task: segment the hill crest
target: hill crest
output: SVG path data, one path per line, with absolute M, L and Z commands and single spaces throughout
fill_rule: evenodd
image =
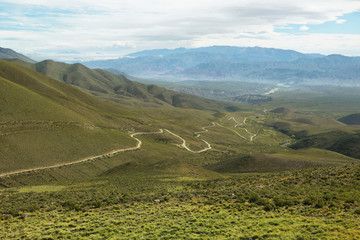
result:
M 46 75 L 57 80 L 80 88 L 96 96 L 119 103 L 126 105 L 145 107 L 171 106 L 185 108 L 198 109 L 215 110 L 222 109 L 223 104 L 215 101 L 202 98 L 195 96 L 177 92 L 153 85 L 148 85 L 132 81 L 121 75 L 116 75 L 102 69 L 91 69 L 79 63 L 72 64 L 68 64 L 51 60 L 47 60 L 33 64 L 14 59 L 9 61 Z
M 11 49 L 7 48 L 1 48 L 0 46 L 0 59 L 19 59 L 23 61 L 31 63 L 35 63 L 36 61 L 33 60 L 28 57 L 21 54 Z

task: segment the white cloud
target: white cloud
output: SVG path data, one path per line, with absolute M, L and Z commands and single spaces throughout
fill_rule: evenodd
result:
M 339 19 L 337 20 L 336 21 L 337 24 L 342 24 L 346 22 L 346 19 Z
M 304 31 L 306 31 L 310 29 L 308 26 L 304 25 L 300 27 L 299 30 Z
M 254 1 L 246 0 L 185 0 L 181 1 L 157 0 L 137 0 L 133 1 L 123 0 L 75 0 L 69 1 L 51 0 L 16 0 L 17 10 L 12 12 L 4 12 L 12 23 L 7 25 L 17 25 L 17 29 L 9 27 L 0 30 L 0 46 L 13 48 L 18 51 L 25 53 L 35 53 L 39 56 L 45 56 L 65 60 L 73 58 L 112 58 L 135 51 L 154 48 L 167 48 L 201 46 L 208 46 L 214 43 L 221 45 L 253 45 L 254 41 L 260 46 L 292 48 L 292 43 L 282 41 L 274 31 L 275 26 L 279 28 L 286 28 L 291 24 L 297 24 L 302 25 L 301 30 L 305 31 L 309 29 L 307 25 L 324 23 L 328 21 L 344 22 L 338 17 L 360 9 L 360 2 L 351 0 L 302 0 L 297 1 L 279 0 L 275 1 L 259 0 Z M 321 35 L 322 40 L 329 43 L 327 47 L 335 53 L 345 53 L 338 48 L 343 42 L 337 42 L 333 35 Z M 309 46 L 318 39 L 309 39 L 321 36 L 311 34 L 302 40 L 310 41 Z M 294 49 L 306 51 L 306 43 L 303 42 Z M 353 47 L 360 55 L 360 46 L 351 44 L 347 47 Z M 294 36 L 283 34 L 283 38 L 296 40 Z M 2 5 L 6 2 L 14 4 L 14 0 L 2 0 Z M 29 16 L 23 13 L 28 12 L 34 9 L 34 14 Z M 283 44 L 277 44 L 274 39 Z M 275 45 L 269 46 L 270 42 Z M 326 51 L 323 47 L 319 49 Z
M 273 48 L 290 49 L 307 53 L 319 53 L 329 55 L 327 54 L 339 53 L 351 56 L 360 56 L 360 50 L 358 47 L 360 40 L 360 35 L 342 34 L 303 34 L 305 35 L 278 33 L 266 33 L 258 35 L 238 37 L 234 35 L 222 36 L 214 36 L 210 39 L 208 38 L 198 39 L 191 47 L 200 47 L 207 44 L 212 45 L 222 45 L 245 46 L 249 46 L 253 47 L 258 46 Z

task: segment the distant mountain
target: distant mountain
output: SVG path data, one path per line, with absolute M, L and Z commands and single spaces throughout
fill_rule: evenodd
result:
M 356 85 L 360 86 L 360 57 L 348 57 L 340 55 L 333 55 L 325 56 L 318 54 L 305 54 L 290 50 L 285 50 L 269 48 L 251 47 L 246 48 L 225 46 L 215 46 L 213 47 L 196 48 L 192 49 L 180 48 L 171 50 L 167 49 L 148 50 L 130 54 L 123 58 L 100 61 L 84 62 L 85 65 L 92 68 L 114 69 L 137 77 L 162 79 L 167 80 L 220 80 L 256 82 L 280 82 L 306 84 L 322 84 L 324 83 L 336 85 Z
M 171 50 L 167 49 L 146 50 L 134 53 L 128 55 L 128 57 L 144 57 L 148 56 L 161 57 L 169 57 L 167 56 L 175 57 L 179 55 L 182 56 L 203 56 L 201 55 L 206 54 L 211 57 L 205 61 L 223 60 L 233 62 L 254 62 L 277 61 L 292 61 L 301 58 L 307 58 L 320 57 L 323 55 L 317 54 L 304 54 L 291 50 L 286 50 L 270 48 L 252 47 L 244 47 L 222 46 L 213 46 L 211 47 L 205 47 L 188 49 L 184 48 L 179 48 Z M 204 62 L 205 59 L 200 59 L 200 62 Z
M 215 110 L 223 107 L 220 103 L 210 100 L 186 94 L 173 91 L 154 85 L 147 85 L 129 80 L 124 75 L 116 75 L 101 69 L 90 69 L 81 64 L 69 64 L 47 60 L 33 64 L 15 59 L 7 61 L 21 65 L 65 83 L 79 87 L 89 92 L 93 95 L 122 104 L 129 105 L 147 107 L 167 106 L 171 105 L 177 107 L 197 109 Z
M 312 59 L 300 59 L 288 62 L 274 62 L 252 63 L 213 62 L 200 64 L 194 67 L 186 69 L 175 74 L 180 78 L 184 78 L 219 79 L 230 79 L 246 81 L 269 82 L 290 82 L 312 84 L 318 84 L 325 83 L 337 85 L 360 85 L 360 57 L 347 57 L 339 55 L 331 55 L 329 56 Z
M 0 59 L 19 59 L 26 62 L 34 63 L 37 62 L 21 54 L 16 52 L 11 49 L 3 48 L 0 47 Z
M 92 68 L 111 68 L 119 70 L 135 76 L 146 76 L 166 74 L 168 73 L 175 74 L 178 72 L 183 72 L 185 69 L 194 67 L 200 64 L 215 62 L 230 63 L 244 63 L 267 62 L 290 61 L 296 60 L 302 58 L 312 58 L 319 57 L 322 55 L 314 54 L 303 54 L 295 51 L 268 48 L 250 47 L 212 46 L 214 47 L 192 48 L 194 49 L 179 48 L 171 50 L 167 49 L 150 50 L 138 52 L 130 54 L 123 58 L 111 60 L 84 62 L 83 64 Z

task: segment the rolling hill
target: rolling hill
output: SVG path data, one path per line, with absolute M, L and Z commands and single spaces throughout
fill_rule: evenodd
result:
M 360 125 L 360 113 L 354 113 L 356 114 L 351 114 L 343 117 L 339 119 L 339 121 L 344 123 L 348 125 Z
M 127 131 L 139 124 L 132 120 L 136 115 L 124 106 L 120 107 L 115 104 L 101 100 L 73 87 L 26 68 L 4 61 L 0 60 L 0 138 L 0 171 L 3 172 L 39 166 L 44 166 L 73 161 L 91 155 L 102 153 L 123 146 L 134 146 L 134 140 L 128 137 Z
M 186 108 L 198 109 L 217 110 L 222 108 L 224 104 L 210 100 L 186 94 L 180 93 L 162 88 L 155 85 L 147 85 L 129 80 L 124 75 L 116 75 L 101 69 L 90 69 L 81 64 L 69 64 L 47 60 L 33 64 L 17 60 L 9 60 L 9 61 L 26 67 L 68 84 L 75 86 L 87 91 L 92 94 L 99 97 L 126 105 L 155 107 L 158 106 L 172 106 Z
M 180 108 L 176 108 L 168 104 L 161 108 L 130 107 L 109 101 L 105 101 L 89 94 L 78 88 L 19 65 L 6 61 L 0 60 L 0 175 L 7 172 L 18 171 L 22 169 L 35 169 L 13 178 L 2 176 L 0 180 L 7 182 L 4 186 L 17 185 L 23 183 L 39 184 L 50 179 L 54 180 L 90 177 L 113 172 L 112 169 L 128 170 L 126 162 L 137 167 L 130 171 L 135 172 L 154 167 L 162 171 L 169 171 L 181 174 L 195 171 L 204 176 L 217 175 L 187 161 L 202 161 L 203 155 L 197 155 L 188 150 L 181 149 L 179 143 L 185 139 L 184 145 L 196 151 L 204 148 L 205 143 L 194 136 L 194 132 L 200 129 L 218 118 L 214 116 L 214 112 Z M 229 132 L 224 134 L 229 141 L 236 141 L 238 136 Z M 141 141 L 136 136 L 147 139 L 144 148 Z M 88 164 L 82 164 L 82 159 L 87 159 Z M 81 65 L 75 65 L 70 67 L 81 67 Z M 113 154 L 114 151 L 124 154 Z M 167 128 L 165 132 L 159 128 Z
M 299 141 L 291 146 L 290 147 L 294 149 L 298 149 L 311 148 L 309 147 L 324 149 L 340 153 L 351 157 L 360 159 L 360 133 L 350 133 L 342 131 L 330 131 L 330 132 L 314 135 L 304 138 Z

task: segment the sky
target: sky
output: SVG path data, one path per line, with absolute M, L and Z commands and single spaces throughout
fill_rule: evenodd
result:
M 360 0 L 196 0 L 101 0 L 73 0 L 69 1 L 51 0 L 0 0 L 0 47 L 13 49 L 36 60 L 51 59 L 68 62 L 118 58 L 133 52 L 150 49 L 175 48 L 181 47 L 192 48 L 219 45 L 246 47 L 264 47 L 290 49 L 305 53 L 340 54 L 351 56 L 360 56 Z

